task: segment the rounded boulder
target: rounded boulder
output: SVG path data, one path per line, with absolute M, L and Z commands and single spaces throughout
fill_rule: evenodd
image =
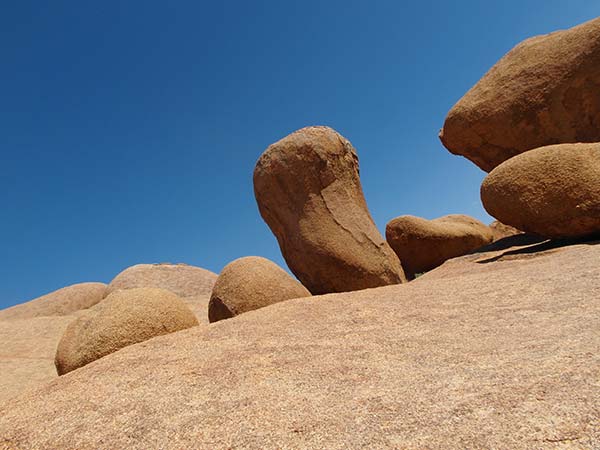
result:
M 351 143 L 331 128 L 319 126 L 304 128 L 269 146 L 257 162 L 254 173 L 254 191 L 261 215 L 275 235 L 288 266 L 300 281 L 314 294 L 349 291 L 400 283 L 405 280 L 400 262 L 377 229 L 368 210 L 361 186 L 357 153 Z
M 60 341 L 56 352 L 55 363 L 58 374 L 62 375 L 92 362 L 125 347 L 162 335 L 189 328 L 198 325 L 198 321 L 192 312 L 181 299 L 170 291 L 154 288 L 136 288 L 113 292 L 105 299 L 69 325 Z
M 600 232 L 600 143 L 581 143 L 552 145 L 529 151 L 508 160 L 492 171 L 484 180 L 481 187 L 481 200 L 488 213 L 503 223 L 510 225 L 520 230 L 548 238 L 566 238 L 581 237 Z
M 411 280 L 416 274 L 428 271 L 440 265 L 448 259 L 464 255 L 476 249 L 492 242 L 493 238 L 492 230 L 485 224 L 471 217 L 464 215 L 450 215 L 431 220 L 408 215 L 398 217 L 390 221 L 386 227 L 386 239 L 401 260 L 406 274 Z
M 209 322 L 214 322 L 236 316 L 245 312 L 258 309 L 272 304 L 291 299 L 311 296 L 310 292 L 301 284 L 276 264 L 266 258 L 251 256 L 237 259 L 227 265 L 220 274 L 216 282 L 209 302 L 208 309 Z

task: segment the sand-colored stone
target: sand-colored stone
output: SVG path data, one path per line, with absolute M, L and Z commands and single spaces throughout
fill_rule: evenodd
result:
M 549 146 L 529 151 L 508 160 L 492 171 L 484 180 L 481 187 L 481 200 L 488 213 L 505 224 L 511 225 L 521 230 L 550 238 L 577 237 L 600 232 L 600 143 L 586 144 L 565 144 Z
M 512 226 L 504 224 L 495 219 L 489 226 L 492 231 L 493 241 L 496 241 L 512 236 L 518 235 L 524 232 Z
M 210 295 L 212 289 L 217 277 L 215 273 L 202 268 L 185 264 L 179 264 L 161 263 L 159 264 L 140 264 L 129 267 L 117 275 L 111 282 L 108 287 L 108 293 L 121 289 L 142 288 L 159 288 L 168 290 L 181 297 L 189 297 L 203 295 Z
M 55 361 L 57 372 L 61 375 L 74 370 L 127 346 L 158 336 L 189 328 L 199 324 L 193 313 L 179 297 L 167 290 L 155 288 L 135 288 L 115 291 L 99 304 L 70 324 L 58 344 Z
M 399 261 L 376 227 L 368 210 L 360 183 L 357 153 L 349 141 L 329 127 L 307 127 L 293 133 L 268 147 L 257 162 L 254 173 L 254 190 L 260 213 L 275 235 L 288 266 L 300 281 L 314 294 L 348 291 L 399 283 L 405 280 Z
M 23 319 L 1 320 L 0 325 L 0 404 L 28 389 L 49 381 L 58 376 L 55 368 L 54 361 L 57 345 L 66 328 L 77 317 L 73 316 L 49 316 Z
M 213 290 L 208 307 L 208 320 L 212 322 L 230 318 L 246 312 L 265 307 L 272 304 L 291 299 L 311 296 L 310 292 L 301 284 L 275 263 L 265 258 L 252 256 L 237 259 L 225 266 L 218 278 Z
M 210 294 L 202 294 L 202 295 L 183 297 L 180 298 L 183 300 L 196 317 L 200 325 L 201 324 L 208 324 L 208 306 L 210 298 Z
M 92 282 L 90 283 L 81 283 L 62 288 L 25 303 L 14 306 L 0 311 L 0 320 L 24 319 L 29 318 L 49 316 L 59 316 L 68 315 L 80 310 L 89 308 L 96 304 L 104 298 L 106 291 L 106 284 Z
M 491 242 L 493 237 L 491 229 L 481 222 L 467 215 L 453 214 L 431 220 L 409 215 L 401 216 L 391 220 L 386 227 L 386 240 L 401 260 L 406 276 L 412 280 L 416 274 L 428 271 L 440 265 L 448 259 L 464 255 Z
M 600 141 L 600 34 L 600 17 L 570 29 L 528 39 L 518 45 L 499 61 L 449 112 L 440 135 L 443 144 L 454 154 L 465 156 L 485 171 L 489 171 L 511 157 L 528 150 L 552 144 Z
M 199 448 L 305 448 L 309 449 L 386 448 L 480 448 L 517 449 L 598 448 L 600 444 L 600 334 L 600 244 L 591 242 L 557 249 L 539 245 L 455 258 L 408 284 L 287 301 L 204 327 L 199 327 L 130 346 L 0 406 L 0 448 Z

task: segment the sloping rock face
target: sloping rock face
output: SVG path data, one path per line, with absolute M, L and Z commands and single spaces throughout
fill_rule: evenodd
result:
M 590 243 L 558 248 L 535 246 L 456 258 L 409 284 L 283 302 L 205 327 L 198 327 L 131 346 L 0 406 L 0 446 L 7 448 L 329 448 L 470 448 L 553 449 L 562 444 L 578 448 L 600 447 L 600 360 L 598 355 L 600 320 L 600 244 Z
M 139 264 L 126 269 L 115 277 L 108 286 L 108 294 L 120 289 L 143 288 L 159 288 L 168 290 L 181 297 L 187 297 L 203 295 L 210 295 L 217 277 L 215 273 L 198 267 L 185 264 L 175 264 L 163 263 L 161 264 Z
M 57 345 L 66 328 L 77 317 L 73 316 L 51 316 L 22 319 L 4 320 L 0 322 L 0 404 L 28 389 L 49 381 L 57 377 L 54 361 Z
M 50 293 L 28 302 L 11 307 L 0 311 L 0 320 L 22 319 L 49 316 L 65 316 L 80 310 L 89 308 L 96 304 L 104 298 L 106 291 L 106 285 L 102 283 L 94 283 L 81 283 L 66 287 Z
M 115 291 L 99 304 L 70 324 L 60 341 L 56 352 L 55 363 L 58 374 L 62 375 L 85 365 L 127 346 L 158 336 L 189 328 L 198 325 L 195 316 L 182 300 L 170 291 L 154 288 L 138 288 Z
M 493 237 L 491 229 L 486 225 L 470 216 L 454 214 L 431 220 L 413 216 L 400 216 L 390 221 L 386 227 L 386 238 L 389 244 L 396 253 L 402 262 L 405 273 L 409 279 L 413 279 L 415 274 L 428 271 L 440 265 L 448 259 L 463 255 L 492 242 Z
M 524 231 L 550 238 L 577 237 L 600 232 L 600 143 L 592 144 L 565 144 L 544 147 L 532 150 L 506 161 L 491 172 L 484 180 L 481 187 L 481 197 L 483 205 L 489 214 L 501 221 Z
M 497 63 L 449 112 L 440 135 L 443 144 L 454 154 L 465 156 L 485 171 L 489 171 L 511 157 L 528 150 L 552 144 L 600 141 L 600 34 L 600 17 L 568 30 L 531 38 L 519 44 Z
M 225 319 L 279 302 L 291 299 L 312 296 L 308 290 L 276 264 L 266 258 L 251 256 L 238 259 L 228 264 L 221 272 L 214 287 L 208 307 L 209 322 L 214 322 Z
M 275 235 L 288 266 L 300 281 L 314 294 L 349 291 L 400 283 L 405 280 L 400 262 L 377 229 L 367 208 L 359 178 L 358 157 L 350 142 L 329 127 L 308 127 L 295 132 L 270 146 L 258 160 L 254 173 L 254 190 L 260 213 Z
M 509 225 L 504 224 L 498 220 L 494 220 L 489 226 L 492 231 L 493 241 L 497 241 L 503 239 L 507 237 L 518 235 L 524 232 L 516 228 Z

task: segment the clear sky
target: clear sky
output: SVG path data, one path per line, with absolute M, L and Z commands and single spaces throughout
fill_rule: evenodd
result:
M 479 186 L 485 174 L 466 159 L 449 154 L 436 137 L 448 110 L 503 54 L 524 38 L 576 25 L 600 15 L 600 3 L 586 0 L 424 1 L 287 0 L 260 1 L 35 1 L 4 2 L 0 13 L 0 181 L 2 266 L 0 272 L 0 309 L 80 281 L 109 281 L 121 270 L 136 263 L 185 262 L 218 272 L 226 263 L 240 256 L 261 255 L 285 265 L 274 237 L 259 215 L 252 190 L 252 172 L 257 158 L 268 145 L 300 127 L 328 124 L 353 142 L 359 154 L 363 187 L 373 218 L 382 232 L 388 220 L 405 213 L 430 218 L 452 213 L 466 213 L 490 223 L 479 201 Z

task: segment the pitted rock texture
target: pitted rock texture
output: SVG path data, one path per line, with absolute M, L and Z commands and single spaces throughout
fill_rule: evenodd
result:
M 60 341 L 56 352 L 55 363 L 58 374 L 62 375 L 85 365 L 127 346 L 159 336 L 199 325 L 195 315 L 179 297 L 167 290 L 154 288 L 135 288 L 131 289 L 115 291 L 100 303 L 69 325 Z
M 268 147 L 257 162 L 254 173 L 254 190 L 260 213 L 275 235 L 288 266 L 300 281 L 314 294 L 349 291 L 400 283 L 405 279 L 399 260 L 378 231 L 367 208 L 359 177 L 358 157 L 351 143 L 329 127 L 308 127 L 295 132 Z
M 464 156 L 488 172 L 506 160 L 527 150 L 557 143 L 600 142 L 600 17 L 573 28 L 527 39 L 518 45 L 499 61 L 449 112 L 440 135 L 442 142 L 452 153 Z
M 266 258 L 251 256 L 238 259 L 230 263 L 223 269 L 218 278 L 212 293 L 208 307 L 209 322 L 214 322 L 236 316 L 240 314 L 286 300 L 310 296 L 310 292 L 296 280 L 276 264 Z
M 386 239 L 401 260 L 407 277 L 411 279 L 417 274 L 428 271 L 440 265 L 448 259 L 464 255 L 476 249 L 492 242 L 493 237 L 491 229 L 481 222 L 469 216 L 454 214 L 431 220 L 413 216 L 400 216 L 390 221 L 386 227 Z
M 600 232 L 600 143 L 592 144 L 566 144 L 543 147 L 526 152 L 505 162 L 492 171 L 484 180 L 481 187 L 481 198 L 484 206 L 488 213 L 505 224 L 511 225 L 521 230 L 549 238 L 563 238 L 585 236 Z

